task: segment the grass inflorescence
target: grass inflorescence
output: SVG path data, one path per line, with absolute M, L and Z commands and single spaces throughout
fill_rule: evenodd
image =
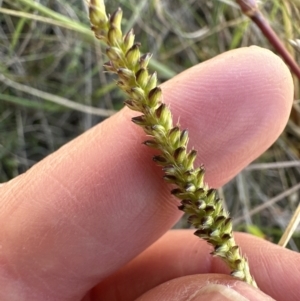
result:
M 144 142 L 145 145 L 159 150 L 160 154 L 154 157 L 154 161 L 164 169 L 164 180 L 177 186 L 170 192 L 182 201 L 179 209 L 190 215 L 188 221 L 197 229 L 195 235 L 205 240 L 215 248 L 212 254 L 223 259 L 232 270 L 231 275 L 248 283 L 257 286 L 250 273 L 247 260 L 241 253 L 239 248 L 234 239 L 232 229 L 232 222 L 227 211 L 223 209 L 222 201 L 217 197 L 216 190 L 209 188 L 204 182 L 204 175 L 205 171 L 203 166 L 195 168 L 194 163 L 198 152 L 193 149 L 188 151 L 187 147 L 188 141 L 188 131 L 179 129 L 179 125 L 173 125 L 171 110 L 162 101 L 162 90 L 157 85 L 157 73 L 149 74 L 147 67 L 151 56 L 150 52 L 141 56 L 140 49 L 140 44 L 135 42 L 135 37 L 132 30 L 123 36 L 121 27 L 122 11 L 119 7 L 111 16 L 107 16 L 104 2 L 100 0 L 91 0 L 89 9 L 91 25 L 96 37 L 104 42 L 107 46 L 106 53 L 110 61 L 103 66 L 107 71 L 118 75 L 117 85 L 130 97 L 125 101 L 126 106 L 143 114 L 132 118 L 133 122 L 143 128 L 145 132 L 150 138 Z

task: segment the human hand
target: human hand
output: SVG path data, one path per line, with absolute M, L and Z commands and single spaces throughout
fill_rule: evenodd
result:
M 209 255 L 210 247 L 187 231 L 168 231 L 180 216 L 176 201 L 170 196 L 169 187 L 162 181 L 162 172 L 151 160 L 152 151 L 140 144 L 146 139 L 143 132 L 129 121 L 135 113 L 125 108 L 114 116 L 85 133 L 36 165 L 26 173 L 0 187 L 0 266 L 0 301 L 54 301 L 139 300 L 243 300 L 241 296 L 233 299 L 230 287 L 250 300 L 272 300 L 261 292 L 227 275 L 229 271 L 220 260 Z M 175 122 L 180 117 L 181 127 L 189 129 L 191 143 L 198 151 L 200 163 L 204 163 L 206 168 L 206 180 L 213 188 L 224 184 L 271 145 L 282 131 L 288 119 L 293 97 L 293 89 L 291 75 L 281 60 L 269 51 L 253 47 L 228 52 L 183 73 L 163 85 L 164 101 L 170 103 Z M 236 234 L 236 240 L 249 259 L 251 270 L 260 288 L 278 301 L 299 300 L 300 258 L 298 254 L 245 234 Z M 213 299 L 214 290 L 221 288 L 222 295 L 217 299 Z

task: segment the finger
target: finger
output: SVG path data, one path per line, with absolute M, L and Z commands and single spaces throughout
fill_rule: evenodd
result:
M 98 285 L 93 290 L 94 299 L 104 300 L 119 301 L 134 300 L 146 292 L 156 287 L 173 279 L 196 274 L 223 273 L 225 278 L 230 272 L 229 270 L 220 259 L 210 255 L 211 247 L 204 241 L 193 235 L 191 230 L 172 230 L 167 233 L 144 252 L 113 275 Z M 300 256 L 299 254 L 275 245 L 266 241 L 249 235 L 244 233 L 235 233 L 235 237 L 238 244 L 249 260 L 251 271 L 260 289 L 265 293 L 278 301 L 294 301 L 299 300 L 300 290 L 299 286 L 300 276 L 299 265 L 300 267 Z M 122 291 L 122 298 L 116 293 Z
M 282 131 L 286 124 L 291 108 L 291 102 L 293 98 L 293 84 L 289 73 L 278 74 L 283 71 L 279 65 L 287 71 L 282 61 L 269 52 L 256 47 L 251 47 L 228 52 L 193 68 L 164 85 L 164 92 L 173 96 L 165 101 L 171 101 L 171 107 L 174 111 L 174 120 L 180 119 L 181 127 L 190 129 L 190 141 L 200 153 L 198 162 L 206 165 L 206 179 L 211 186 L 219 187 L 229 180 L 270 146 Z
M 137 301 L 152 301 L 156 300 L 173 301 L 204 301 L 208 300 L 213 301 L 258 301 L 256 300 L 265 301 L 270 301 L 274 300 L 260 291 L 242 282 L 237 281 L 225 276 L 219 275 L 197 275 L 193 276 L 187 276 L 169 281 L 155 288 L 136 300 Z
M 153 153 L 141 144 L 146 136 L 129 121 L 133 113 L 126 109 L 106 121 L 65 146 L 35 166 L 24 175 L 1 187 L 2 202 L 0 235 L 7 238 L 1 250 L 9 277 L 14 278 L 16 274 L 23 280 L 25 287 L 34 287 L 36 292 L 39 288 L 35 278 L 40 279 L 41 293 L 54 286 L 55 290 L 50 293 L 56 295 L 73 292 L 75 298 L 98 281 L 110 274 L 134 257 L 164 233 L 179 217 L 175 202 L 170 196 L 169 189 L 161 179 L 162 172 L 150 159 Z M 199 149 L 199 162 L 205 163 L 207 170 L 207 179 L 212 186 L 221 185 L 268 147 L 279 135 L 288 118 L 292 99 L 292 81 L 289 71 L 278 57 L 268 51 L 257 48 L 246 48 L 230 52 L 189 70 L 163 85 L 165 101 L 171 104 L 175 118 L 180 117 L 181 124 L 189 129 L 194 146 Z M 34 271 L 34 276 L 28 275 L 28 270 Z M 76 289 L 64 290 L 70 286 Z

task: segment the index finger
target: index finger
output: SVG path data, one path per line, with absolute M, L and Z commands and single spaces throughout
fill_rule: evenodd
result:
M 8 278 L 14 279 L 17 275 L 24 287 L 33 287 L 42 293 L 49 288 L 56 287 L 48 294 L 60 294 L 66 299 L 65 293 L 78 296 L 99 281 L 109 275 L 137 255 L 170 228 L 180 216 L 174 200 L 170 196 L 169 187 L 163 183 L 161 170 L 151 161 L 152 151 L 142 146 L 141 142 L 145 140 L 145 135 L 128 120 L 135 114 L 125 109 L 114 116 L 68 144 L 35 166 L 25 174 L 1 187 L 1 241 L 5 241 L 2 246 L 1 255 L 5 260 Z M 256 48 L 246 48 L 229 52 L 183 73 L 162 86 L 165 102 L 171 104 L 175 120 L 180 117 L 182 128 L 188 127 L 192 143 L 199 152 L 198 163 L 204 163 L 207 170 L 207 180 L 212 187 L 222 185 L 273 143 L 284 127 L 290 111 L 292 96 L 292 80 L 289 72 L 281 60 L 269 51 Z M 28 270 L 35 272 L 28 276 Z

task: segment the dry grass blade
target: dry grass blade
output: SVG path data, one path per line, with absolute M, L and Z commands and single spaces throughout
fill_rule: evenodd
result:
M 56 95 L 41 91 L 31 87 L 21 84 L 20 84 L 9 79 L 2 74 L 0 74 L 0 81 L 13 88 L 38 97 L 48 101 L 50 101 L 65 107 L 85 113 L 99 116 L 106 117 L 113 115 L 116 112 L 111 110 L 106 110 L 94 107 L 87 106 Z
M 250 216 L 251 216 L 273 205 L 277 202 L 297 191 L 300 189 L 300 183 L 298 183 L 298 184 L 280 194 L 261 205 L 257 206 L 253 209 L 248 212 L 247 214 Z M 245 216 L 241 216 L 236 218 L 235 218 L 233 223 L 236 224 L 242 221 L 246 218 Z
M 300 204 L 299 204 L 286 229 L 279 242 L 278 241 L 278 245 L 285 247 L 288 243 L 293 234 L 298 226 L 300 222 Z
M 248 166 L 245 170 L 249 171 L 254 170 L 270 169 L 279 168 L 298 167 L 300 167 L 300 161 L 287 161 L 285 162 L 281 162 L 263 163 L 254 163 Z
M 88 36 L 92 37 L 92 35 L 89 29 L 89 28 L 80 25 L 80 24 L 70 20 L 69 22 L 56 20 L 52 18 L 41 16 L 34 14 L 24 12 L 3 8 L 0 7 L 0 13 L 1 13 L 22 18 L 27 18 L 27 19 L 39 21 L 47 24 L 52 25 L 58 26 L 72 30 L 82 33 Z

